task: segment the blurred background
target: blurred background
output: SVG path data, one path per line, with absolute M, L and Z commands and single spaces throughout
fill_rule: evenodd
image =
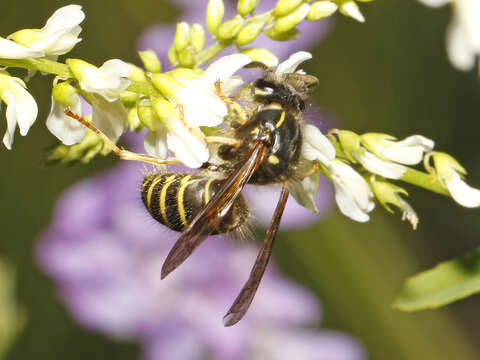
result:
M 420 224 L 416 231 L 400 220 L 400 215 L 391 216 L 379 206 L 372 214 L 371 221 L 365 224 L 356 223 L 341 215 L 335 207 L 315 224 L 305 229 L 280 232 L 274 253 L 275 260 L 283 273 L 312 291 L 323 304 L 322 328 L 336 329 L 352 335 L 365 345 L 370 359 L 480 359 L 480 345 L 478 341 L 480 296 L 473 296 L 439 310 L 408 314 L 392 309 L 391 303 L 406 278 L 437 263 L 463 254 L 477 248 L 480 232 L 479 211 L 466 209 L 438 195 L 409 187 L 410 202 L 420 216 Z M 360 133 L 372 131 L 389 133 L 400 138 L 419 133 L 436 141 L 436 148 L 452 154 L 469 170 L 468 182 L 480 188 L 480 122 L 480 88 L 478 70 L 462 74 L 448 63 L 445 48 L 445 29 L 451 17 L 451 8 L 430 9 L 413 0 L 392 0 L 361 4 L 367 22 L 363 24 L 342 16 L 337 16 L 327 37 L 312 50 L 315 59 L 302 67 L 320 79 L 320 85 L 314 96 L 314 104 L 331 117 L 337 126 Z M 55 140 L 42 124 L 50 109 L 49 78 L 37 76 L 28 84 L 39 105 L 39 117 L 26 138 L 16 136 L 13 152 L 2 148 L 0 155 L 3 175 L 0 179 L 1 199 L 0 256 L 7 258 L 16 268 L 18 300 L 29 314 L 26 327 L 5 357 L 10 360 L 37 359 L 138 359 L 139 346 L 134 343 L 112 339 L 78 326 L 56 295 L 55 284 L 39 268 L 35 259 L 35 239 L 50 223 L 56 200 L 69 186 L 82 179 L 114 166 L 117 161 L 113 156 L 96 158 L 90 165 L 44 167 L 43 162 Z M 110 58 L 118 58 L 139 64 L 136 52 L 136 41 L 146 27 L 159 23 L 170 23 L 182 13 L 172 2 L 153 0 L 81 1 L 87 17 L 82 26 L 82 40 L 68 56 L 81 58 L 97 65 Z M 56 8 L 68 4 L 63 1 L 25 0 L 20 3 L 11 1 L 2 2 L 0 33 L 5 36 L 21 28 L 40 27 Z

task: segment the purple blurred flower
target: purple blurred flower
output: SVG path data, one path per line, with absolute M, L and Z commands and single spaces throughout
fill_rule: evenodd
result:
M 336 359 L 355 360 L 364 358 L 363 348 L 349 336 L 329 331 L 318 332 L 305 326 L 317 325 L 319 319 L 319 305 L 313 296 L 297 285 L 285 279 L 270 265 L 251 308 L 244 319 L 233 328 L 224 328 L 221 319 L 246 279 L 256 256 L 256 251 L 253 246 L 235 244 L 222 237 L 210 237 L 186 263 L 162 282 L 159 276 L 162 263 L 177 234 L 152 221 L 139 197 L 140 174 L 143 165 L 122 163 L 115 169 L 103 175 L 88 179 L 71 188 L 60 200 L 54 214 L 54 221 L 43 235 L 38 248 L 39 263 L 57 282 L 60 296 L 80 324 L 112 336 L 137 340 L 144 345 L 144 356 L 148 359 L 199 359 L 207 357 L 214 359 Z

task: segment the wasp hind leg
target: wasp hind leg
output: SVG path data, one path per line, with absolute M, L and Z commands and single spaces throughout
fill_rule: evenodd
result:
M 70 110 L 66 110 L 65 113 L 68 116 L 78 121 L 92 131 L 103 141 L 105 145 L 109 147 L 115 155 L 117 155 L 120 159 L 127 160 L 139 161 L 143 162 L 157 165 L 161 165 L 180 164 L 181 162 L 176 158 L 169 158 L 163 159 L 148 155 L 149 154 L 136 153 L 123 149 L 119 147 L 112 141 L 101 131 L 89 122 L 74 113 Z

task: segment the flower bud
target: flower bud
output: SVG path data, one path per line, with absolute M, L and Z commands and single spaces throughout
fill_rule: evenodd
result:
M 279 18 L 273 27 L 274 31 L 278 33 L 283 33 L 293 29 L 306 17 L 309 12 L 310 6 L 307 4 L 302 4 L 293 12 L 288 15 Z
M 253 12 L 256 8 L 258 6 L 259 0 L 239 0 L 237 6 L 238 13 L 243 16 L 247 15 Z
M 357 161 L 353 154 L 360 154 L 365 151 L 361 148 L 361 139 L 359 135 L 351 131 L 345 130 L 338 130 L 336 133 L 337 137 L 346 157 L 348 158 L 348 160 L 354 163 Z
M 242 27 L 244 23 L 244 19 L 241 15 L 237 15 L 233 18 L 225 22 L 219 27 L 217 35 L 217 39 L 221 41 L 227 41 L 232 39 L 235 38 L 242 28 Z
M 338 9 L 338 7 L 334 2 L 330 1 L 318 1 L 310 5 L 310 9 L 308 14 L 306 18 L 310 21 L 316 21 L 322 19 L 331 15 Z
M 408 196 L 408 192 L 404 189 L 398 186 L 386 181 L 376 179 L 375 176 L 372 176 L 370 183 L 372 190 L 379 201 L 385 209 L 391 213 L 394 212 L 389 205 L 393 205 L 399 208 L 402 212 L 402 220 L 408 220 L 411 224 L 414 230 L 416 229 L 419 221 L 418 215 L 416 213 L 409 203 L 404 200 L 400 195 Z
M 152 103 L 150 99 L 146 97 L 141 99 L 140 99 L 137 104 L 137 115 L 141 124 L 142 124 L 151 130 L 155 129 L 154 124 L 154 122 L 156 118 L 156 114 L 153 108 L 152 107 Z
M 207 7 L 206 17 L 206 21 L 207 27 L 212 35 L 216 34 L 223 20 L 224 13 L 225 11 L 224 4 L 223 0 L 209 0 Z
M 130 68 L 129 79 L 134 81 L 141 82 L 147 82 L 147 77 L 146 79 L 145 71 L 139 67 L 133 64 L 129 63 L 128 64 Z
M 175 47 L 173 44 L 169 47 L 168 52 L 168 59 L 172 66 L 176 66 L 178 63 L 178 58 L 177 53 L 175 49 Z
M 268 50 L 264 48 L 248 48 L 246 49 L 242 49 L 241 52 L 249 57 L 252 61 L 253 62 L 259 62 L 267 66 L 268 67 L 273 67 L 277 65 L 278 65 L 278 59 L 273 53 Z
M 271 27 L 265 32 L 267 36 L 274 40 L 279 41 L 287 41 L 292 40 L 298 37 L 300 33 L 298 29 L 292 29 L 286 32 L 280 32 L 276 31 L 274 27 Z
M 279 0 L 276 5 L 273 11 L 273 15 L 276 17 L 282 17 L 288 15 L 297 9 L 304 1 L 302 0 Z
M 196 52 L 200 52 L 204 47 L 205 43 L 205 34 L 203 26 L 197 23 L 193 24 L 191 28 L 191 32 L 190 43 Z
M 76 106 L 78 94 L 75 88 L 67 82 L 61 82 L 53 86 L 52 92 L 52 96 L 57 102 L 66 106 L 72 107 Z
M 352 17 L 354 19 L 360 22 L 365 22 L 365 19 L 358 6 L 353 0 L 347 0 L 349 1 L 342 2 L 340 5 L 340 12 L 346 16 Z
M 161 63 L 157 55 L 154 50 L 148 49 L 143 51 L 139 51 L 139 55 L 144 65 L 147 70 L 153 73 L 162 71 Z
M 264 24 L 264 22 L 258 21 L 254 21 L 245 26 L 238 34 L 235 40 L 236 44 L 239 46 L 243 46 L 250 43 L 254 41 L 262 31 Z
M 178 59 L 180 66 L 188 68 L 192 68 L 195 63 L 195 56 L 192 50 L 187 48 L 185 48 L 185 49 L 179 52 L 178 55 Z
M 174 37 L 174 43 L 175 49 L 178 53 L 185 49 L 189 45 L 190 39 L 190 26 L 185 22 L 179 22 L 181 23 L 177 23 L 175 36 Z

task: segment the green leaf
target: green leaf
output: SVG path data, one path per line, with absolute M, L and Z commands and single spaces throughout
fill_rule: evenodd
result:
M 393 305 L 397 309 L 408 312 L 429 309 L 434 309 L 471 295 L 480 292 L 480 248 L 472 253 L 459 258 L 441 263 L 429 270 L 420 273 L 408 279 L 398 295 Z

